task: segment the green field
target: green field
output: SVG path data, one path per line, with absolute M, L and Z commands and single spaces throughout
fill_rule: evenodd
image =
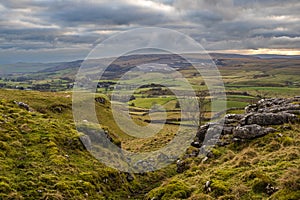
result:
M 137 98 L 137 99 L 130 102 L 130 103 L 134 103 L 136 107 L 145 108 L 149 109 L 154 106 L 156 105 L 160 105 L 164 107 L 165 107 L 164 105 L 170 102 L 175 99 L 177 98 L 173 97 L 160 97 L 158 98 Z

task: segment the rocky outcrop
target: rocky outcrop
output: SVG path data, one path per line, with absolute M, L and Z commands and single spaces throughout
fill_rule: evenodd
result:
M 245 109 L 245 114 L 226 114 L 223 119 L 219 120 L 218 122 L 208 123 L 200 127 L 199 128 L 195 137 L 191 145 L 197 149 L 191 153 L 190 151 L 182 158 L 197 157 L 200 153 L 206 156 L 202 160 L 203 163 L 215 156 L 210 147 L 214 145 L 223 146 L 233 143 L 239 143 L 267 135 L 267 134 L 276 132 L 277 130 L 270 126 L 281 125 L 287 123 L 294 123 L 300 120 L 297 114 L 300 114 L 300 97 L 297 97 L 288 99 L 281 98 L 263 99 L 254 104 L 248 105 Z M 181 173 L 189 167 L 185 160 L 177 160 L 177 172 Z M 273 186 L 269 186 L 268 191 L 271 193 L 276 191 Z M 210 190 L 210 182 L 207 182 L 205 188 L 207 192 Z M 282 137 L 282 134 L 278 133 L 278 137 Z M 290 127 L 285 125 L 281 127 L 289 128 Z
M 293 110 L 300 110 L 300 105 L 298 104 L 293 104 L 293 102 L 298 102 L 300 98 L 296 97 L 294 98 L 288 99 L 280 98 L 262 99 L 255 104 L 249 105 L 246 107 L 245 108 L 245 112 L 248 113 L 268 113 L 287 112 L 293 112 Z
M 212 144 L 225 145 L 231 142 L 235 141 L 239 141 L 245 139 L 252 139 L 263 136 L 269 133 L 275 132 L 276 129 L 267 126 L 275 125 L 279 125 L 287 123 L 294 123 L 300 119 L 296 116 L 300 113 L 300 97 L 297 97 L 288 99 L 280 98 L 263 99 L 259 101 L 255 104 L 248 105 L 245 109 L 245 114 L 227 114 L 221 121 L 214 123 L 209 123 L 200 127 L 193 142 L 190 144 L 193 146 L 200 149 L 205 139 L 206 144 Z M 220 140 L 219 136 L 221 136 L 220 138 L 229 138 L 232 140 Z
M 88 123 L 78 125 L 77 128 L 78 131 L 84 134 L 80 138 L 82 142 L 88 150 L 91 150 L 95 144 L 96 143 L 101 144 L 101 146 L 108 148 L 111 144 L 112 143 L 120 148 L 121 148 L 121 142 L 115 138 L 112 137 L 110 132 L 108 130 L 102 129 L 92 124 L 87 122 Z
M 276 132 L 276 129 L 270 127 L 266 128 L 264 128 L 259 125 L 255 124 L 250 124 L 252 125 L 238 126 L 233 129 L 233 135 L 235 138 L 246 139 L 251 139 L 263 136 L 267 134 L 272 132 Z
M 105 98 L 103 97 L 97 97 L 96 96 L 95 101 L 101 104 L 105 104 L 107 102 Z
M 264 125 L 280 125 L 285 123 L 289 123 L 289 122 L 293 123 L 297 120 L 297 116 L 295 114 L 291 114 L 287 112 L 272 113 L 268 113 L 264 112 L 265 113 L 251 113 L 246 115 L 240 122 L 241 125 L 249 125 L 253 124 Z
M 23 102 L 19 102 L 15 101 L 13 102 L 16 103 L 19 107 L 24 109 L 28 111 L 30 110 L 30 109 L 29 105 Z

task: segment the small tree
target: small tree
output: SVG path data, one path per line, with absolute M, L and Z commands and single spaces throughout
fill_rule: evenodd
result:
M 205 119 L 205 114 L 207 109 L 207 105 L 211 102 L 206 99 L 209 97 L 209 92 L 207 91 L 202 91 L 198 90 L 200 91 L 196 91 L 196 97 L 194 98 L 188 99 L 184 99 L 182 108 L 184 108 L 186 112 L 188 119 L 192 121 L 194 125 L 196 125 L 199 130 L 200 128 L 203 123 L 204 117 Z
M 207 106 L 205 105 L 208 105 L 210 101 L 205 100 L 209 97 L 209 92 L 205 90 L 198 90 L 196 93 L 197 100 L 199 108 L 199 113 L 198 122 L 196 122 L 196 124 L 198 127 L 199 130 L 202 125 L 203 121 L 205 118 L 205 114 L 207 110 Z

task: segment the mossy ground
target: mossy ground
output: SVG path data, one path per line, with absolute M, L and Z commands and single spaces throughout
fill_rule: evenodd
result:
M 134 180 L 127 180 L 128 175 L 107 167 L 94 158 L 84 147 L 80 140 L 79 135 L 72 120 L 70 93 L 55 93 L 27 92 L 8 90 L 0 90 L 0 199 L 129 199 L 142 195 L 157 185 L 163 178 L 175 173 L 174 167 L 163 170 L 143 176 L 136 175 Z M 30 105 L 32 111 L 28 111 L 19 107 L 14 101 L 21 101 Z M 52 109 L 58 106 L 63 109 Z
M 300 199 L 299 193 L 300 187 L 300 152 L 299 148 L 300 142 L 300 124 L 289 124 L 282 126 L 277 126 L 278 132 L 256 139 L 239 144 L 235 143 L 225 147 L 217 147 L 212 151 L 215 156 L 202 163 L 202 157 L 190 158 L 185 161 L 189 163 L 189 169 L 182 173 L 176 173 L 175 164 L 159 171 L 134 176 L 134 180 L 128 180 L 128 175 L 109 168 L 99 162 L 85 149 L 80 140 L 72 120 L 71 101 L 71 93 L 48 93 L 7 90 L 0 90 L 0 199 L 150 199 L 284 199 Z M 31 112 L 21 108 L 12 101 L 26 102 L 32 108 Z M 207 192 L 204 188 L 205 181 L 211 181 L 211 191 Z M 277 189 L 271 195 L 266 189 L 268 185 Z
M 188 199 L 278 199 L 300 199 L 300 172 L 299 168 L 300 164 L 300 139 L 299 135 L 300 131 L 300 124 L 291 124 L 276 127 L 279 131 L 266 136 L 239 144 L 234 144 L 224 147 L 215 147 L 212 152 L 215 156 L 209 159 L 205 162 L 202 162 L 203 157 L 194 158 L 188 160 L 190 168 L 186 171 L 171 178 L 166 180 L 161 186 L 148 193 L 148 199 L 159 199 L 170 193 L 175 194 L 177 190 L 180 191 L 183 189 L 172 189 L 172 191 L 166 191 L 172 182 L 179 180 L 184 184 L 189 186 L 185 193 L 189 194 Z M 211 192 L 206 191 L 204 186 L 207 181 L 211 181 Z M 273 187 L 275 191 L 268 191 L 268 187 Z

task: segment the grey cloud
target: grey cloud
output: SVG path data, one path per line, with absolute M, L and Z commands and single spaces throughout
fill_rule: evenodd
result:
M 137 27 L 150 26 L 156 26 L 174 29 L 190 35 L 194 39 L 200 42 L 209 50 L 260 48 L 299 48 L 300 18 L 299 12 L 300 4 L 299 0 L 289 0 L 285 1 L 275 0 L 225 0 L 221 1 L 217 0 L 152 0 L 155 4 L 145 0 L 136 1 L 130 0 L 108 0 L 94 1 L 90 0 L 84 1 L 80 0 L 54 1 L 47 0 L 43 1 L 15 0 L 0 0 L 0 49 L 31 50 L 36 50 L 40 47 L 42 52 L 46 49 L 52 49 L 54 54 L 56 48 L 61 53 L 62 49 L 74 49 L 81 45 L 85 48 L 92 48 L 93 44 L 102 40 L 117 32 Z
M 90 24 L 99 25 L 125 25 L 134 24 L 153 25 L 167 22 L 172 20 L 172 16 L 170 16 L 163 12 L 154 9 L 141 7 L 141 6 L 130 4 L 125 1 L 106 1 L 98 3 L 91 2 L 87 1 L 61 1 L 55 4 L 50 4 L 47 9 L 47 12 L 40 14 L 40 17 L 44 17 L 54 21 L 59 24 L 61 24 L 64 26 L 74 26 Z
M 210 11 L 201 11 L 191 10 L 193 11 L 188 11 L 185 15 L 185 19 L 188 20 L 189 20 L 195 23 L 202 24 L 208 27 L 215 25 L 213 24 L 219 22 L 223 20 L 223 17 L 217 13 Z

